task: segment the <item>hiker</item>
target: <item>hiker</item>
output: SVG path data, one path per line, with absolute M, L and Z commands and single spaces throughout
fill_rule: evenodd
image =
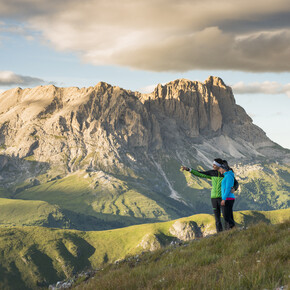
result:
M 226 160 L 223 160 L 218 170 L 220 173 L 224 175 L 221 185 L 222 200 L 221 203 L 225 225 L 225 229 L 227 230 L 233 228 L 235 225 L 235 223 L 233 215 L 233 205 L 235 201 L 235 196 L 231 189 L 234 185 L 235 176 L 233 171 L 229 166 Z
M 221 165 L 223 160 L 219 158 L 213 160 L 213 170 L 205 171 L 198 171 L 181 165 L 181 169 L 184 170 L 188 171 L 194 175 L 203 178 L 211 179 L 212 183 L 211 196 L 211 201 L 215 218 L 217 232 L 221 232 L 223 229 L 221 221 L 221 200 L 222 202 L 221 193 L 221 185 L 223 177 L 224 177 L 218 170 Z M 235 179 L 235 183 L 232 191 L 236 191 L 237 190 L 239 185 L 237 181 Z

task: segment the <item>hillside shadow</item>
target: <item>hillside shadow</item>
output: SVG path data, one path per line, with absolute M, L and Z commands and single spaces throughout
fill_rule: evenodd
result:
M 190 221 L 189 224 L 193 231 L 194 231 L 195 235 L 196 238 L 200 238 L 203 237 L 203 233 L 201 227 L 199 226 L 198 225 L 195 221 Z
M 40 226 L 50 228 L 73 229 L 83 231 L 98 231 L 115 229 L 122 228 L 134 225 L 139 225 L 149 223 L 156 223 L 164 221 L 162 220 L 150 218 L 140 218 L 127 216 L 123 216 L 111 214 L 100 213 L 96 213 L 96 216 L 88 215 L 70 210 L 61 208 L 61 212 L 63 213 L 64 217 L 60 220 L 55 220 L 55 218 L 49 218 L 46 223 L 44 223 Z
M 70 211 L 72 210 L 62 209 L 63 214 L 64 213 L 65 217 L 69 219 L 70 223 L 69 228 L 84 231 L 97 231 L 114 229 L 121 228 L 129 226 L 134 225 L 149 223 L 154 223 L 161 221 L 157 219 L 143 218 L 115 215 L 111 214 L 100 213 L 96 213 L 96 216 L 88 215 L 81 213 Z
M 103 230 L 109 230 L 113 229 L 122 228 L 134 225 L 138 225 L 150 223 L 158 223 L 164 221 L 159 219 L 149 218 L 143 218 L 128 216 L 124 216 L 111 214 L 101 213 L 96 213 L 96 216 L 87 215 L 70 211 L 69 217 L 70 216 L 72 222 L 71 229 L 75 229 L 88 231 Z M 65 213 L 68 213 L 69 211 L 64 210 Z
M 75 274 L 83 270 L 87 269 L 91 269 L 91 263 L 89 259 L 95 252 L 95 248 L 85 240 L 78 236 L 70 233 L 64 233 L 64 239 L 58 242 L 57 246 L 59 254 L 61 255 L 66 262 L 68 266 L 72 268 L 72 274 Z
M 7 268 L 3 266 L 0 263 L 0 289 L 18 289 L 29 290 L 30 288 L 26 286 L 24 280 L 23 282 L 22 276 L 14 262 L 11 262 Z
M 55 261 L 53 259 L 43 252 L 37 249 L 36 246 L 32 246 L 34 247 L 30 249 L 30 254 L 28 255 L 31 262 L 36 266 L 37 272 L 37 280 L 38 278 L 37 284 L 43 286 L 48 286 L 49 284 L 59 280 L 63 278 L 58 272 L 55 268 L 54 263 L 55 265 Z
M 63 238 L 58 240 L 56 244 L 56 252 L 57 256 L 46 253 L 46 252 L 34 245 L 26 252 L 25 259 L 31 263 L 29 267 L 33 268 L 37 279 L 37 286 L 42 287 L 48 286 L 48 285 L 72 276 L 79 272 L 87 269 L 91 269 L 91 265 L 89 258 L 95 253 L 95 248 L 82 238 L 70 233 L 64 233 Z M 57 264 L 61 264 L 60 268 Z M 58 271 L 61 267 L 62 271 Z
M 242 216 L 243 221 L 239 224 L 247 227 L 258 223 L 261 222 L 269 224 L 271 224 L 271 221 L 267 218 L 263 214 L 256 211 L 252 211 L 252 212 L 248 214 L 246 213 L 240 212 L 240 213 Z
M 0 154 L 0 187 L 8 190 L 11 198 L 16 194 L 29 188 L 40 184 L 36 177 L 39 175 L 43 174 L 49 170 L 50 166 L 48 162 L 40 162 L 35 160 L 33 155 L 24 158 L 20 158 L 17 156 L 11 156 L 3 154 Z M 20 184 L 26 182 L 26 184 L 22 186 L 17 187 L 16 184 Z M 26 179 L 30 179 L 29 183 Z

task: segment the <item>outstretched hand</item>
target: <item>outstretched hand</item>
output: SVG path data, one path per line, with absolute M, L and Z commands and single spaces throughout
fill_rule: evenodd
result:
M 186 170 L 184 171 L 189 171 L 189 168 L 184 166 L 181 166 L 181 170 L 183 171 Z

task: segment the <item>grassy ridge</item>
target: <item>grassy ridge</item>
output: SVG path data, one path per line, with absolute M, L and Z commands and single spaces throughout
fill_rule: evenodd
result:
M 42 201 L 30 201 L 10 199 L 0 198 L 0 226 L 38 226 L 61 227 L 63 228 L 68 227 L 68 221 L 58 207 Z
M 169 231 L 177 221 L 171 221 L 160 223 L 137 225 L 121 229 L 93 232 L 86 232 L 38 227 L 0 227 L 0 289 L 15 289 L 36 288 L 36 285 L 47 285 L 71 276 L 75 273 L 87 268 L 98 268 L 101 264 L 125 258 L 128 255 L 134 255 L 152 247 L 156 249 L 161 248 L 177 238 Z M 271 223 L 277 223 L 290 218 L 290 209 L 270 212 L 235 212 L 235 219 L 241 225 L 247 225 L 255 221 L 260 220 Z M 213 232 L 215 228 L 213 215 L 201 214 L 177 220 L 182 223 L 196 225 L 205 236 L 208 233 Z
M 290 286 L 290 238 L 289 234 L 290 220 L 281 224 L 273 226 L 262 223 L 251 227 L 245 231 L 233 230 L 229 232 L 225 232 L 207 239 L 203 239 L 175 248 L 166 248 L 155 252 L 142 255 L 136 259 L 129 259 L 117 265 L 110 265 L 100 272 L 93 278 L 75 288 L 88 290 L 95 289 L 217 289 L 275 289 L 282 286 Z

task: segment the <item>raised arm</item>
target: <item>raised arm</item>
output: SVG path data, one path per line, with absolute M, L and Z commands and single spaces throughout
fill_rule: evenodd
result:
M 181 170 L 185 170 L 190 172 L 192 174 L 201 178 L 213 179 L 212 178 L 212 176 L 208 174 L 201 173 L 198 171 L 191 168 L 185 167 L 186 166 L 181 166 Z

